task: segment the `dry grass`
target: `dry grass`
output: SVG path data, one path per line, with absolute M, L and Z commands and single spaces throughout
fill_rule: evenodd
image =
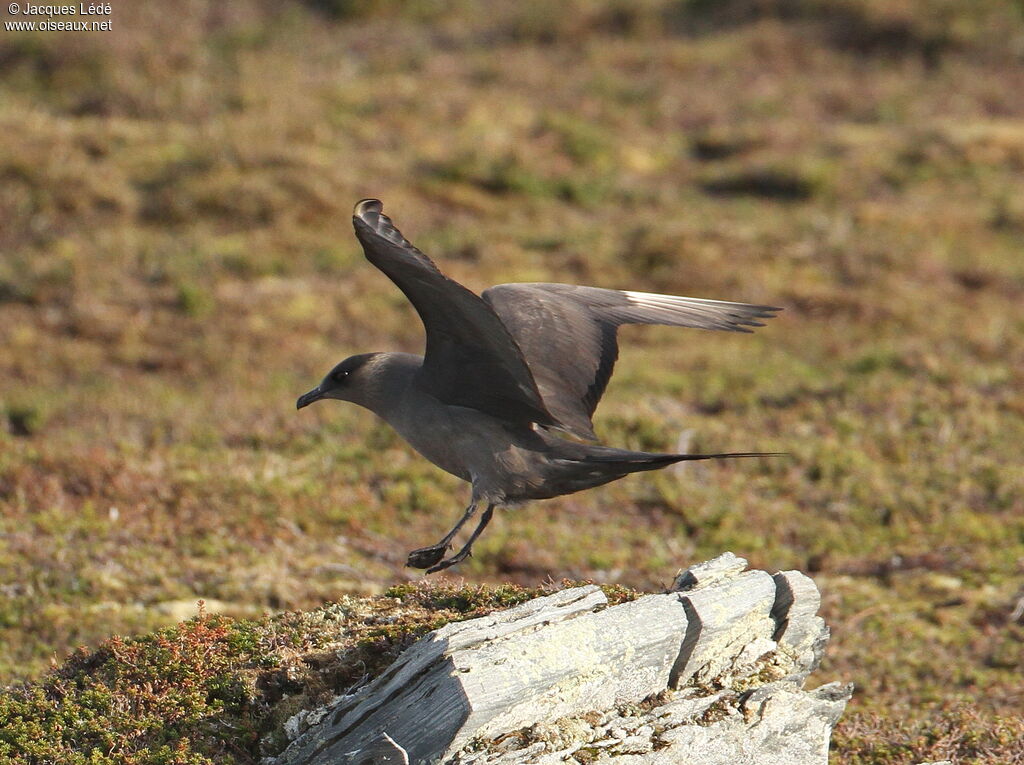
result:
M 861 687 L 836 737 L 835 762 L 1008 761 L 1020 756 L 1019 727 L 1022 629 L 1010 621 L 1024 575 L 1024 317 L 1024 25 L 1019 4 L 1000 0 L 771 0 L 524 3 L 328 1 L 289 5 L 192 1 L 175 10 L 139 3 L 115 8 L 113 34 L 3 33 L 0 43 L 0 477 L 0 677 L 36 677 L 53 658 L 116 633 L 140 633 L 180 618 L 181 606 L 203 596 L 233 616 L 314 606 L 344 594 L 371 593 L 414 575 L 402 568 L 405 551 L 436 539 L 458 515 L 466 488 L 413 455 L 388 429 L 355 408 L 322 404 L 296 415 L 293 401 L 342 356 L 372 349 L 419 350 L 422 331 L 399 293 L 360 257 L 348 219 L 354 200 L 379 195 L 404 232 L 454 277 L 477 289 L 503 281 L 566 281 L 785 305 L 784 315 L 752 337 L 629 328 L 618 372 L 598 414 L 597 431 L 612 444 L 668 450 L 688 427 L 696 449 L 790 451 L 790 459 L 686 467 L 502 514 L 455 578 L 534 585 L 563 576 L 658 588 L 682 565 L 730 549 L 766 569 L 803 568 L 817 577 L 835 638 L 819 679 L 851 679 Z

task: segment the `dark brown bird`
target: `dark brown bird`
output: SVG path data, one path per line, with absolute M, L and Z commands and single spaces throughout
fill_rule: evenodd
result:
M 422 456 L 472 485 L 471 501 L 458 522 L 439 543 L 410 552 L 407 565 L 436 573 L 465 559 L 491 518 L 495 507 L 568 494 L 611 482 L 634 472 L 658 469 L 680 461 L 759 456 L 766 453 L 666 454 L 631 451 L 572 441 L 554 434 L 558 430 L 583 439 L 596 440 L 591 418 L 611 376 L 618 353 L 617 330 L 622 324 L 653 324 L 747 332 L 780 309 L 767 306 L 559 284 L 521 283 L 492 286 L 479 296 L 442 274 L 430 259 L 408 241 L 385 215 L 380 200 L 366 199 L 356 205 L 352 221 L 367 258 L 401 289 L 420 315 L 426 330 L 426 354 L 370 353 L 350 357 L 334 367 L 317 387 L 297 399 L 297 409 L 324 398 L 354 402 L 382 417 Z M 475 530 L 458 553 L 444 559 L 454 537 L 483 501 L 487 506 Z

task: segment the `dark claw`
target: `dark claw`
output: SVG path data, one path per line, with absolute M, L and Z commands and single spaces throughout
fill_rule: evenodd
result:
M 408 555 L 406 566 L 419 569 L 430 569 L 440 562 L 451 545 L 436 545 L 429 547 L 421 548 L 411 551 Z
M 458 553 L 447 559 L 439 562 L 427 569 L 426 573 L 430 574 L 439 572 L 455 565 L 461 562 L 472 555 L 471 551 L 467 549 L 463 549 Z
M 427 574 L 436 573 L 459 563 L 471 555 L 472 545 L 490 521 L 493 513 L 494 505 L 489 504 L 478 525 L 466 543 L 459 552 L 447 559 L 442 560 L 444 553 L 448 548 L 451 540 L 459 528 L 471 514 L 472 506 L 452 531 L 437 545 L 412 551 L 409 555 L 407 562 L 407 566 L 418 568 L 427 568 Z

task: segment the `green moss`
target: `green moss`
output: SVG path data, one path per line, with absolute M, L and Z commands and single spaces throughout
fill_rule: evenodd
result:
M 294 613 L 255 621 L 205 615 L 141 638 L 111 638 L 93 652 L 81 649 L 39 681 L 0 692 L 0 756 L 13 763 L 52 762 L 151 765 L 163 763 L 253 763 L 287 743 L 279 729 L 289 715 L 375 677 L 416 639 L 446 623 L 506 608 L 536 596 L 540 591 L 508 586 L 440 587 L 400 585 L 379 598 L 348 599 L 309 613 Z
M 631 588 L 618 585 L 604 584 L 600 584 L 601 589 L 609 601 L 609 605 L 616 605 L 634 600 L 643 595 L 643 593 Z
M 204 617 L 138 640 L 111 639 L 94 653 L 80 651 L 41 682 L 0 695 L 0 754 L 15 762 L 167 763 L 178 760 L 191 763 L 238 762 L 235 750 L 254 751 L 258 746 L 257 710 L 254 689 L 246 672 L 253 659 L 252 653 L 240 649 L 235 638 L 239 626 L 225 619 Z M 238 738 L 230 744 L 221 737 L 227 723 Z
M 450 611 L 463 615 L 475 615 L 517 605 L 545 593 L 540 588 L 525 588 L 509 585 L 485 586 L 481 585 L 457 587 L 449 585 L 418 587 L 407 585 L 399 585 L 388 589 L 384 594 L 393 597 L 402 597 L 404 601 L 424 609 Z

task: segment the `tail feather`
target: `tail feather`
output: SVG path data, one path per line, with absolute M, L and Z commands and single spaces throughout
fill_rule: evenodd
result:
M 582 461 L 590 463 L 620 463 L 624 465 L 636 464 L 640 465 L 647 464 L 654 468 L 678 462 L 728 458 L 738 458 L 780 456 L 787 456 L 788 452 L 755 452 L 733 453 L 689 454 L 663 454 L 639 452 L 630 452 L 613 450 L 617 453 L 607 454 L 588 454 Z
M 656 470 L 678 462 L 717 459 L 776 456 L 781 453 L 757 453 L 753 452 L 733 453 L 687 454 L 647 453 L 579 443 L 550 437 L 553 453 L 544 467 L 544 480 L 515 496 L 516 500 L 543 499 L 596 487 L 624 477 L 632 473 Z

